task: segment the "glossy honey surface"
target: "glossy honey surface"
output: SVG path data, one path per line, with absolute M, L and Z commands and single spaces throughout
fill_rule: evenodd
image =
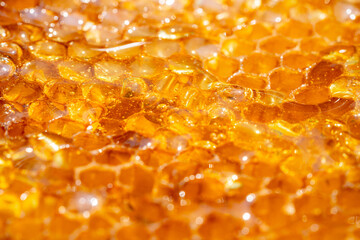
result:
M 355 0 L 0 0 L 0 240 L 196 240 L 356 240 L 360 237 L 360 1 Z

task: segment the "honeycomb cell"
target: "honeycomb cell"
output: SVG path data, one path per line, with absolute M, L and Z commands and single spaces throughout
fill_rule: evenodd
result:
M 206 216 L 203 223 L 199 228 L 198 231 L 200 235 L 203 239 L 207 239 L 211 240 L 218 239 L 235 239 L 237 235 L 237 231 L 241 229 L 243 225 L 240 220 L 233 217 L 233 216 L 217 212 L 213 212 Z
M 268 224 L 279 227 L 286 225 L 290 218 L 284 211 L 284 206 L 287 200 L 287 195 L 283 194 L 270 193 L 270 194 L 259 196 L 256 199 L 255 203 L 251 207 L 252 211 L 256 217 L 260 218 L 260 220 Z
M 194 147 L 182 152 L 176 159 L 181 162 L 208 162 L 212 160 L 213 159 L 213 155 L 209 150 L 201 148 L 196 148 Z
M 63 80 L 64 81 L 54 80 L 50 80 L 44 87 L 43 91 L 46 96 L 52 99 L 56 102 L 63 104 L 64 104 L 70 101 L 75 98 L 79 98 L 81 95 L 78 85 L 75 82 Z
M 0 79 L 2 80 L 6 80 L 12 76 L 14 75 L 16 68 L 15 64 L 8 58 L 6 57 L 0 57 Z
M 71 12 L 64 12 L 60 14 L 60 19 L 58 23 L 58 27 L 54 27 L 60 29 L 68 30 L 68 31 L 76 34 L 78 30 L 80 30 L 84 28 L 84 24 L 88 21 L 88 17 L 84 14 L 78 11 L 74 11 L 75 9 Z M 77 38 L 77 36 L 74 36 L 74 38 Z M 54 34 L 54 33 L 55 32 L 51 33 Z M 70 41 L 72 40 L 71 38 Z
M 115 173 L 114 171 L 105 169 L 97 168 L 93 167 L 82 171 L 80 172 L 79 177 L 80 180 L 83 185 L 89 188 L 97 189 L 100 188 L 111 188 L 115 183 L 116 178 Z
M 132 208 L 132 215 L 137 219 L 141 219 L 141 221 L 150 223 L 158 221 L 163 218 L 166 217 L 166 213 L 164 208 L 158 203 L 148 200 L 144 198 L 134 198 L 133 200 L 129 202 L 129 203 Z
M 116 45 L 120 43 L 121 41 L 121 37 L 120 39 L 121 33 L 121 29 L 119 29 L 115 27 L 110 27 L 103 24 L 99 24 L 97 25 L 93 25 L 85 32 L 84 36 L 88 44 L 95 47 L 107 47 L 110 45 Z
M 77 0 L 70 0 L 58 1 L 46 0 L 41 1 L 46 5 L 47 8 L 53 11 L 59 12 L 65 9 L 75 9 L 80 6 L 81 1 Z
M 350 134 L 356 138 L 360 138 L 360 120 L 359 116 L 355 115 L 351 116 L 347 119 L 347 124 Z
M 8 30 L 6 28 L 0 27 L 0 40 L 3 41 L 8 39 L 10 34 Z
M 100 80 L 111 83 L 116 81 L 120 81 L 127 73 L 128 72 L 127 68 L 125 64 L 121 62 L 113 60 L 99 60 L 101 61 L 95 63 L 94 66 L 94 73 L 96 77 Z
M 261 178 L 270 177 L 270 178 L 274 177 L 278 173 L 278 169 L 277 169 L 275 164 L 271 163 L 264 162 L 260 161 L 251 161 L 253 162 L 249 162 L 244 166 L 243 173 L 249 176 L 257 178 Z
M 39 218 L 34 218 L 26 217 L 19 220 L 17 219 L 12 222 L 11 226 L 9 226 L 7 230 L 7 234 L 11 235 L 15 239 L 22 239 L 31 238 L 35 240 L 41 240 L 42 238 L 42 232 L 44 229 L 44 225 Z
M 276 54 L 280 54 L 286 51 L 287 50 L 294 48 L 297 44 L 293 41 L 287 38 L 280 36 L 274 36 L 261 40 L 259 44 L 260 48 L 261 49 L 269 53 Z
M 119 29 L 123 29 L 124 28 L 128 25 L 134 20 L 136 16 L 136 12 L 134 11 L 127 11 L 126 9 L 110 8 L 108 9 L 104 9 L 99 16 L 99 20 L 104 24 L 111 27 L 115 26 Z
M 326 115 L 334 118 L 343 116 L 344 114 L 354 109 L 355 107 L 355 103 L 352 99 L 340 98 L 334 98 L 336 97 L 330 99 L 330 100 L 319 105 L 320 108 L 322 113 Z
M 90 154 L 85 151 L 77 149 L 78 148 L 65 148 L 67 149 L 62 149 L 54 154 L 54 164 L 59 167 L 65 168 L 69 168 L 70 169 L 75 167 L 84 166 L 90 163 L 92 158 Z
M 140 165 L 135 164 L 131 166 L 124 168 L 121 169 L 119 177 L 120 183 L 130 187 L 133 196 L 142 196 L 150 194 L 152 193 L 154 182 L 154 173 L 150 170 Z
M 304 54 L 300 52 L 288 52 L 283 55 L 283 66 L 295 69 L 304 69 L 310 67 L 319 61 L 319 57 L 317 55 L 311 54 Z
M 117 100 L 119 101 L 113 103 L 108 106 L 108 110 L 110 110 L 106 113 L 106 117 L 116 119 L 125 119 L 132 115 L 141 111 L 142 109 L 142 103 L 140 99 L 136 98 L 121 98 Z
M 222 42 L 221 50 L 224 55 L 230 57 L 238 57 L 251 54 L 255 49 L 256 45 L 255 43 L 251 41 L 233 38 L 229 38 L 231 39 L 227 39 Z
M 144 48 L 144 52 L 148 54 L 153 57 L 162 58 L 167 58 L 174 54 L 179 52 L 180 50 L 180 45 L 176 41 L 164 40 L 157 40 L 145 45 Z
M 193 29 L 193 26 L 189 24 L 175 24 L 177 23 L 168 26 L 165 26 L 159 30 L 158 35 L 159 38 L 162 39 L 169 39 L 173 40 L 180 39 L 190 36 Z
M 47 101 L 39 100 L 41 101 L 36 101 L 30 104 L 28 110 L 29 117 L 34 120 L 41 122 L 48 122 L 57 118 L 58 118 L 62 117 L 65 113 L 63 107 L 63 106 L 53 103 Z
M 99 120 L 99 119 L 103 112 L 103 108 L 95 103 L 90 102 L 85 100 L 80 100 L 76 101 L 73 101 L 68 104 L 67 109 L 67 110 L 69 114 L 69 118 L 75 121 L 77 121 L 86 124 L 91 124 Z
M 253 104 L 248 105 L 246 109 L 244 111 L 245 118 L 251 121 L 257 122 L 261 122 L 265 123 L 270 122 L 280 117 L 281 113 L 281 109 L 279 107 L 275 106 L 266 106 L 262 104 L 257 103 L 253 103 Z
M 359 169 L 357 168 L 351 168 L 348 172 L 346 177 L 347 181 L 349 181 L 351 183 L 358 184 L 360 182 L 359 173 Z
M 69 193 L 65 195 L 65 202 L 66 210 L 73 213 L 83 213 L 88 212 L 93 213 L 102 203 L 101 198 L 95 194 L 93 194 L 89 192 L 82 191 L 78 191 L 73 193 Z
M 295 101 L 298 103 L 309 105 L 314 105 L 318 104 L 323 103 L 329 100 L 330 96 L 330 93 L 329 88 L 325 87 L 311 87 L 305 86 L 300 88 L 293 93 Z
M 40 134 L 32 136 L 33 137 L 29 140 L 33 147 L 33 151 L 35 155 L 44 160 L 48 160 L 52 159 L 53 154 L 61 148 L 64 148 L 69 142 L 68 140 L 58 135 L 50 133 L 40 133 Z
M 148 149 L 139 153 L 138 155 L 143 163 L 148 166 L 156 168 L 164 164 L 170 163 L 173 159 L 173 154 L 159 149 L 150 150 Z
M 116 234 L 116 239 L 120 240 L 146 240 L 150 239 L 150 234 L 148 230 L 143 225 L 134 223 L 128 226 L 125 226 L 119 229 L 119 230 Z
M 136 77 L 151 78 L 161 74 L 161 73 L 165 66 L 165 63 L 163 59 L 144 56 L 141 56 L 131 64 L 130 68 L 132 72 L 132 75 Z
M 320 37 L 308 37 L 310 38 L 305 38 L 301 39 L 300 44 L 300 48 L 302 51 L 309 52 L 319 52 L 326 48 L 327 44 L 326 40 Z
M 2 194 L 0 197 L 0 201 L 2 204 L 1 203 L 0 214 L 1 218 L 18 217 L 20 216 L 21 212 L 21 206 L 20 199 L 14 194 L 6 193 L 8 194 Z
M 81 38 L 82 37 L 79 33 L 75 28 L 71 26 L 67 26 L 62 23 L 63 22 L 59 22 L 55 24 L 52 24 L 53 26 L 47 29 L 49 30 L 45 33 L 47 38 L 50 40 L 62 43 L 66 43 L 72 40 L 77 40 Z M 80 22 L 82 21 L 80 20 L 79 20 Z
M 333 61 L 338 61 L 342 62 L 346 59 L 348 59 L 356 53 L 356 47 L 351 45 L 332 45 L 334 46 L 330 46 L 321 51 L 320 54 L 323 55 L 323 58 Z
M 256 23 L 251 25 L 245 26 L 234 32 L 234 33 L 238 38 L 243 39 L 257 40 L 263 38 L 272 34 L 272 30 L 271 27 L 263 23 Z
M 338 77 L 342 75 L 344 69 L 342 65 L 326 61 L 322 61 L 318 63 L 312 68 L 311 69 L 309 73 L 308 78 L 311 84 L 322 85 L 328 86 L 329 85 Z
M 133 42 L 125 42 L 120 45 L 115 47 L 102 49 L 101 51 L 105 51 L 109 54 L 108 55 L 115 59 L 120 60 L 128 60 L 133 58 L 141 54 L 142 50 L 142 45 L 144 45 L 143 43 Z
M 102 117 L 99 121 L 98 130 L 99 131 L 100 131 L 104 134 L 106 134 L 110 136 L 118 135 L 122 133 L 123 133 L 123 128 L 124 122 L 119 120 Z
M 40 87 L 36 84 L 27 84 L 23 82 L 19 82 L 4 91 L 3 96 L 6 100 L 13 102 L 17 102 L 21 104 L 26 104 L 30 102 L 32 102 L 36 100 L 40 97 Z
M 239 74 L 237 73 L 230 77 L 227 81 L 229 83 L 241 86 L 242 87 L 254 89 L 265 89 L 267 86 L 267 80 L 265 77 L 257 76 L 259 75 L 243 74 Z
M 216 75 L 222 77 L 220 78 L 226 79 L 239 70 L 240 64 L 237 60 L 230 58 L 218 56 L 219 57 L 215 57 L 207 59 L 204 63 L 205 69 L 206 69 Z
M 304 82 L 304 78 L 303 74 L 299 73 L 299 72 L 284 68 L 278 68 L 273 71 L 269 76 L 270 85 L 271 89 L 285 93 L 289 93 L 294 90 L 301 86 Z
M 154 80 L 154 89 L 155 89 L 163 95 L 167 95 L 172 96 L 177 94 L 179 90 L 180 86 L 179 77 L 175 74 L 171 72 L 164 72 L 163 74 L 155 79 Z
M 21 47 L 17 44 L 12 42 L 4 42 L 0 43 L 0 53 L 9 57 L 15 62 L 18 63 L 20 62 L 23 56 L 23 51 Z
M 353 4 L 356 3 L 352 1 L 346 2 L 347 1 L 343 2 L 336 2 L 333 7 L 334 15 L 337 21 L 338 20 L 340 22 L 352 21 L 356 19 L 360 13 L 359 8 Z
M 127 31 L 124 32 L 124 38 L 132 41 L 136 41 L 139 42 L 144 41 L 149 38 L 156 38 L 157 36 L 157 30 L 154 26 L 142 25 L 138 26 L 134 25 L 130 25 L 130 26 Z
M 56 79 L 58 77 L 57 72 L 55 65 L 49 62 L 47 62 L 39 60 L 35 60 L 27 62 L 26 63 L 22 65 L 22 67 L 20 71 L 20 75 L 30 82 L 37 82 L 41 84 L 47 83 L 48 82 L 52 79 Z
M 214 178 L 210 178 L 196 179 L 187 181 L 185 180 L 184 179 L 185 183 L 180 185 L 180 192 L 184 194 L 184 198 L 195 202 L 204 202 L 215 203 L 221 201 L 225 194 L 224 191 L 225 191 L 224 186 L 220 181 Z
M 99 153 L 94 157 L 95 161 L 101 164 L 114 165 L 118 165 L 126 163 L 130 161 L 131 156 L 131 152 L 121 149 L 107 149 Z
M 69 57 L 85 61 L 89 61 L 98 56 L 102 53 L 101 51 L 97 51 L 95 50 L 83 43 L 81 42 L 73 41 L 68 44 L 68 46 L 67 53 Z
M 300 189 L 303 185 L 302 181 L 295 177 L 290 177 L 287 175 L 283 174 L 279 174 L 279 175 L 275 177 L 271 180 L 267 186 L 268 189 L 282 191 L 286 193 L 296 193 L 296 191 Z
M 320 172 L 309 181 L 311 181 L 315 183 L 314 185 L 314 189 L 317 190 L 323 191 L 325 193 L 330 193 L 335 189 L 341 187 L 343 183 L 344 185 L 345 179 L 344 173 L 340 170 L 335 170 L 330 172 L 328 171 L 322 171 Z
M 125 131 L 133 131 L 138 133 L 144 136 L 148 136 L 149 137 L 154 136 L 154 135 L 156 131 L 160 126 L 153 122 L 148 120 L 146 117 L 140 114 L 134 114 L 128 118 L 124 128 Z
M 308 37 L 312 35 L 312 25 L 308 23 L 298 21 L 294 20 L 290 20 L 282 24 L 277 28 L 277 32 L 287 37 L 298 39 L 299 38 L 303 38 Z
M 201 67 L 199 61 L 198 61 L 194 58 L 184 55 L 177 54 L 169 58 L 169 69 L 178 74 L 191 74 L 193 73 Z
M 19 44 L 25 46 L 24 44 L 32 43 L 38 41 L 42 39 L 44 34 L 42 28 L 29 24 L 23 24 L 19 25 L 14 34 L 15 36 L 15 41 Z
M 62 44 L 50 41 L 44 40 L 45 41 L 41 41 L 37 42 L 29 47 L 30 51 L 34 56 L 43 60 L 55 61 L 58 60 L 63 59 L 66 55 L 66 47 Z
M 266 54 L 260 53 L 253 53 L 244 58 L 243 65 L 243 70 L 248 73 L 261 74 L 266 74 L 276 67 L 278 66 L 279 62 L 277 57 Z
M 103 231 L 87 230 L 89 231 L 84 231 L 77 235 L 76 240 L 89 240 L 104 239 L 109 239 L 111 237 L 110 233 Z
M 8 10 L 3 8 L 5 2 L 4 1 L 1 11 L 1 19 L 2 25 L 10 25 L 15 24 L 20 21 L 20 19 L 19 12 L 15 10 L 15 11 L 10 9 Z
M 98 232 L 106 232 L 112 227 L 113 223 L 113 219 L 111 218 L 106 218 L 108 217 L 104 214 L 100 213 L 95 213 L 91 215 L 89 221 L 89 227 L 94 230 Z M 88 194 L 92 197 L 89 199 L 99 198 L 95 196 L 90 194 Z
M 328 39 L 331 41 L 337 41 L 337 40 L 349 38 L 350 31 L 347 30 L 341 23 L 331 19 L 327 18 L 321 21 L 320 21 L 315 24 L 315 30 L 319 35 Z
M 73 144 L 78 147 L 82 148 L 86 150 L 93 150 L 101 148 L 105 146 L 110 143 L 110 140 L 105 136 L 100 135 L 96 135 L 89 133 L 85 132 L 81 132 L 79 133 L 73 137 Z
M 312 169 L 312 160 L 310 159 L 304 159 L 302 155 L 298 154 L 287 158 L 286 160 L 282 162 L 280 168 L 282 172 L 288 175 L 298 177 L 305 177 Z
M 157 230 L 156 228 L 156 235 L 159 240 L 172 239 L 177 240 L 181 240 L 190 239 L 191 235 L 191 230 L 188 224 L 185 222 L 177 220 L 173 220 L 171 221 L 167 221 L 162 224 Z
M 145 95 L 148 90 L 148 85 L 142 78 L 130 77 L 123 80 L 122 85 L 121 95 L 128 98 L 131 97 L 138 97 L 142 95 Z
M 44 8 L 38 7 L 39 6 L 32 8 L 26 8 L 20 12 L 20 16 L 22 21 L 25 23 L 30 24 L 41 27 L 46 27 L 55 22 L 58 20 L 58 16 L 53 12 Z
M 53 167 L 48 167 L 44 172 L 42 177 L 50 180 L 47 180 L 49 181 L 43 183 L 41 187 L 43 188 L 46 193 L 50 195 L 54 194 L 59 191 L 63 192 L 66 188 L 73 186 L 75 181 L 73 169 L 65 169 Z M 52 212 L 53 213 L 57 212 L 58 211 L 53 212 L 51 208 L 52 207 L 58 208 L 56 207 L 58 206 L 51 205 L 53 206 L 48 206 L 47 210 L 50 211 L 50 216 Z M 50 203 L 46 203 L 50 205 L 52 204 Z
M 57 66 L 60 76 L 64 78 L 72 81 L 83 82 L 88 80 L 92 78 L 93 74 L 91 65 L 84 63 L 73 61 L 64 61 L 60 63 Z
M 319 108 L 313 105 L 305 105 L 293 102 L 286 102 L 282 105 L 283 109 L 283 119 L 289 122 L 293 123 L 302 121 L 314 116 L 316 116 L 319 112 Z
M 184 47 L 186 51 L 189 55 L 196 56 L 201 58 L 205 58 L 217 55 L 217 54 L 219 50 L 217 46 L 212 43 L 214 42 L 207 40 L 209 39 L 198 37 L 191 37 L 193 38 L 186 39 L 184 43 Z
M 58 238 L 62 238 L 69 235 L 75 231 L 75 230 L 81 226 L 81 224 L 78 220 L 69 218 L 69 217 L 62 215 L 56 214 L 51 220 L 49 224 L 49 232 L 53 237 Z
M 118 97 L 122 95 L 122 89 L 120 83 L 105 83 L 101 81 L 89 81 L 82 83 L 80 87 L 81 87 L 82 96 L 87 99 L 94 102 L 103 104 L 107 104 L 114 103 Z

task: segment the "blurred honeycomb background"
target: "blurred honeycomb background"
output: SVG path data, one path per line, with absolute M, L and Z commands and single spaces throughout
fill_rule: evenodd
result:
M 251 240 L 360 239 L 360 121 L 358 101 L 360 90 L 360 0 L 82 0 L 0 0 L 0 240 L 90 240 L 94 239 L 111 240 Z

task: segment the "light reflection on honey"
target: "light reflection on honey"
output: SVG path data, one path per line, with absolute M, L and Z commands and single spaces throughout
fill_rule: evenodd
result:
M 0 7 L 0 240 L 75 239 L 163 240 L 308 239 L 360 239 L 360 229 L 356 219 L 360 217 L 360 119 L 358 103 L 360 94 L 360 0 L 195 0 L 2 0 Z

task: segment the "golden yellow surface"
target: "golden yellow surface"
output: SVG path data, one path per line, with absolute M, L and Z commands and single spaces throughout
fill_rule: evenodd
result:
M 94 0 L 0 0 L 0 240 L 7 240 L 226 240 L 360 240 L 360 164 L 360 0 Z

